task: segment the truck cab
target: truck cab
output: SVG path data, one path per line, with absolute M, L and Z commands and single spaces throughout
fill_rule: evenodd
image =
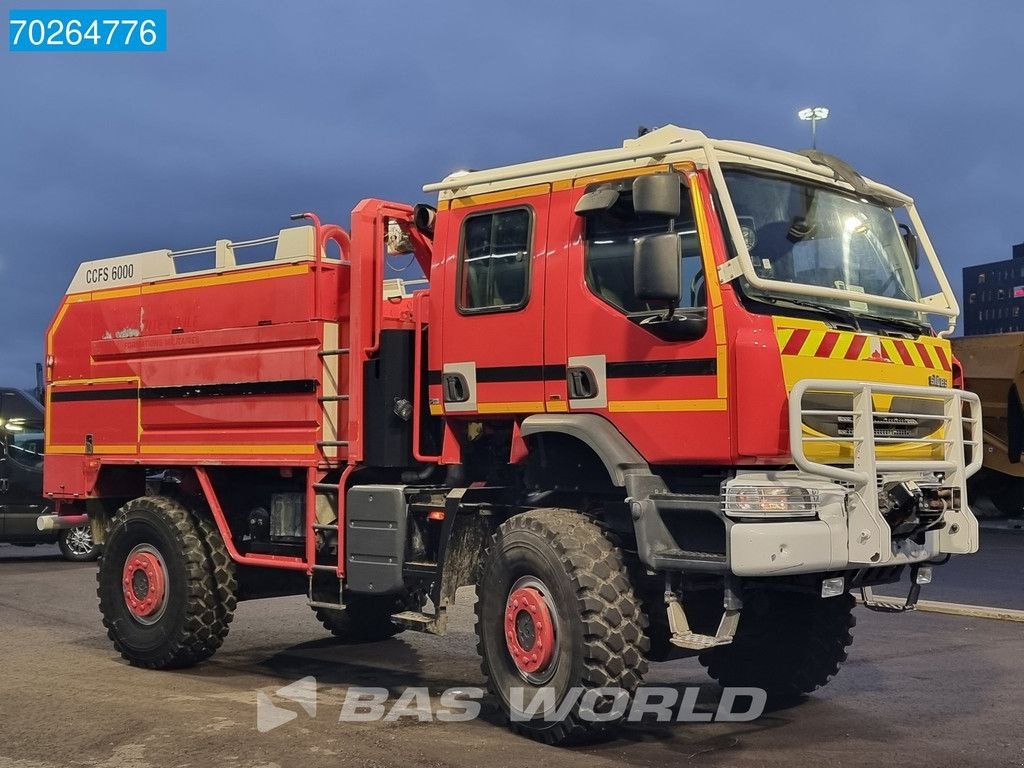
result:
M 668 125 L 611 151 L 454 176 L 425 188 L 440 197 L 431 295 L 432 327 L 442 329 L 441 344 L 431 347 L 431 408 L 447 418 L 512 424 L 525 439 L 576 452 L 581 441 L 606 464 L 629 451 L 638 454 L 663 494 L 705 497 L 682 515 L 626 483 L 643 562 L 761 577 L 923 562 L 946 553 L 968 553 L 977 549 L 977 522 L 961 497 L 964 478 L 977 470 L 978 450 L 963 464 L 961 408 L 977 416 L 977 398 L 952 388 L 951 332 L 958 306 L 909 197 L 862 177 L 840 160 L 815 152 L 799 155 L 737 142 L 711 141 L 700 133 Z M 931 316 L 948 323 L 936 333 L 928 322 Z M 560 476 L 557 481 L 578 487 L 578 477 Z M 925 296 L 921 278 L 938 290 Z M 904 493 L 923 502 L 901 503 Z M 941 520 L 925 510 L 944 509 Z

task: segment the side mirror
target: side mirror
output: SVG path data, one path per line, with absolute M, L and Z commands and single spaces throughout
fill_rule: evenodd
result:
M 617 201 L 620 195 L 619 191 L 611 187 L 607 186 L 591 190 L 583 195 L 576 204 L 574 211 L 577 215 L 585 215 L 598 212 L 606 211 L 612 208 Z
M 661 216 L 671 219 L 679 218 L 681 210 L 681 193 L 682 177 L 674 172 L 648 174 L 637 177 L 632 183 L 632 192 L 634 209 L 637 214 Z
M 646 301 L 664 302 L 673 308 L 678 304 L 681 297 L 681 240 L 677 234 L 671 232 L 641 237 L 634 244 L 634 291 L 637 298 Z
M 906 224 L 899 224 L 899 230 L 912 263 L 915 270 L 919 268 L 920 257 L 919 252 L 918 240 L 916 236 Z

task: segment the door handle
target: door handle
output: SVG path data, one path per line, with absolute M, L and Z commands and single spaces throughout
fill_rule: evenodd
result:
M 9 480 L 5 478 L 0 480 L 0 493 L 4 493 L 8 492 L 9 488 Z
M 589 367 L 571 367 L 567 369 L 567 379 L 569 398 L 574 400 L 587 399 L 592 399 L 598 396 L 599 393 L 596 378 L 593 372 Z
M 445 401 L 455 403 L 469 401 L 469 389 L 467 380 L 462 374 L 456 373 L 447 373 L 443 375 L 443 383 L 444 397 Z

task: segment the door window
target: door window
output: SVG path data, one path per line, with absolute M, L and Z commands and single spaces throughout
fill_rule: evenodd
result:
M 528 291 L 532 214 L 526 207 L 507 210 L 494 211 L 467 217 L 464 223 L 460 249 L 458 283 L 458 309 L 464 313 L 511 311 L 524 307 L 528 300 Z
M 0 429 L 6 449 L 6 453 L 8 460 L 21 469 L 32 471 L 40 471 L 43 462 L 44 442 L 43 421 L 15 418 L 6 421 Z
M 607 303 L 627 314 L 660 310 L 662 306 L 652 306 L 636 297 L 633 276 L 633 245 L 642 236 L 667 232 L 667 221 L 662 217 L 638 215 L 633 209 L 631 180 L 616 183 L 620 196 L 610 209 L 589 214 L 586 218 L 585 267 L 586 281 L 590 291 Z M 705 307 L 706 299 L 700 243 L 689 193 L 684 187 L 681 194 L 682 211 L 674 226 L 674 230 L 680 238 L 682 247 L 680 308 Z

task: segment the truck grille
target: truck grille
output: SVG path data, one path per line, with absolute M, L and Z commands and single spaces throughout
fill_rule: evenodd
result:
M 942 400 L 906 397 L 894 397 L 888 414 L 875 414 L 874 419 L 875 437 L 894 439 L 919 439 L 932 434 L 942 427 Z M 853 437 L 853 396 L 842 393 L 809 393 L 804 397 L 805 409 L 815 411 L 835 411 L 835 415 L 819 413 L 805 416 L 804 424 L 809 428 L 829 437 L 848 438 Z M 936 418 L 929 418 L 933 413 Z

